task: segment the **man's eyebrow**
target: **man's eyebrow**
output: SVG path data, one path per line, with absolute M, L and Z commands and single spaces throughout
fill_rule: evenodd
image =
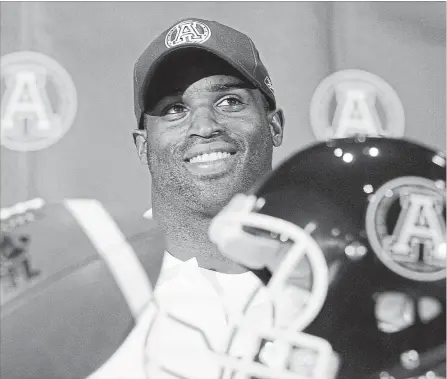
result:
M 237 83 L 232 83 L 212 84 L 203 88 L 203 89 L 197 90 L 201 92 L 203 91 L 216 92 L 224 92 L 229 91 L 233 89 L 252 89 L 256 88 L 252 85 L 248 83 L 244 82 L 235 82 Z M 185 90 L 177 89 L 173 91 L 166 97 L 169 97 L 182 96 Z
M 254 88 L 254 86 L 244 82 L 240 82 L 236 83 L 232 83 L 214 84 L 209 87 L 205 89 L 212 92 L 223 92 L 228 91 L 234 89 L 250 89 Z

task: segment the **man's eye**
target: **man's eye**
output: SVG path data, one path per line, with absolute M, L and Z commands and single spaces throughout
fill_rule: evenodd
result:
M 240 100 L 236 97 L 226 97 L 217 104 L 217 106 L 224 106 L 222 107 L 229 106 L 238 106 L 243 104 L 241 100 Z
M 179 114 L 187 111 L 186 107 L 181 104 L 174 104 L 169 106 L 164 109 L 163 114 L 171 114 L 171 115 L 175 114 Z

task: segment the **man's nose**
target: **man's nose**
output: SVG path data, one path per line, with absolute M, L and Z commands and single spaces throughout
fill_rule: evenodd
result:
M 206 106 L 202 106 L 197 108 L 192 112 L 191 119 L 191 123 L 190 127 L 188 131 L 188 136 L 199 136 L 203 138 L 209 138 L 218 134 L 222 131 L 222 127 L 217 121 L 214 114 L 213 110 Z

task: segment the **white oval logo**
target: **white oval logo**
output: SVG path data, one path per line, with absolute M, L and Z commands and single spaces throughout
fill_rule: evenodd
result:
M 203 23 L 198 21 L 191 20 L 187 20 L 179 23 L 174 26 L 170 30 L 167 34 L 165 40 L 165 45 L 169 48 L 175 47 L 175 46 L 188 43 L 195 43 L 200 44 L 208 40 L 211 35 L 211 31 L 209 27 Z
M 368 72 L 360 70 L 344 70 L 334 73 L 323 80 L 317 88 L 312 98 L 310 108 L 310 120 L 316 139 L 325 141 L 329 139 L 349 137 L 357 134 L 361 134 L 369 136 L 400 137 L 404 135 L 405 123 L 405 118 L 403 106 L 397 94 L 391 86 L 381 78 Z
M 366 230 L 371 245 L 375 253 L 384 265 L 396 273 L 409 279 L 420 281 L 433 281 L 442 279 L 446 277 L 446 258 L 445 217 L 446 197 L 445 192 L 429 179 L 418 177 L 402 177 L 390 181 L 378 189 L 371 199 L 366 216 Z
M 77 95 L 75 86 L 70 76 L 64 68 L 52 58 L 36 52 L 24 51 L 9 54 L 1 57 L 1 79 L 2 83 L 1 112 L 1 144 L 9 149 L 17 151 L 34 151 L 46 148 L 58 142 L 69 130 L 74 120 L 77 109 Z

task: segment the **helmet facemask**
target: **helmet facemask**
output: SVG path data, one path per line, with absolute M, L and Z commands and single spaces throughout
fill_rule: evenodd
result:
M 310 234 L 315 225 L 309 224 L 305 230 L 290 222 L 258 212 L 264 204 L 264 200 L 254 196 L 236 195 L 213 221 L 209 230 L 210 238 L 224 254 L 240 264 L 253 270 L 265 268 L 264 275 L 266 297 L 270 307 L 270 314 L 266 314 L 261 326 L 255 315 L 251 318 L 250 309 L 254 296 L 247 301 L 247 306 L 242 314 L 233 315 L 231 322 L 231 332 L 224 344 L 221 356 L 216 358 L 224 366 L 221 379 L 262 378 L 300 378 L 311 379 L 334 377 L 337 364 L 330 344 L 326 340 L 302 332 L 317 316 L 326 298 L 329 282 L 329 270 L 324 256 L 318 244 Z

